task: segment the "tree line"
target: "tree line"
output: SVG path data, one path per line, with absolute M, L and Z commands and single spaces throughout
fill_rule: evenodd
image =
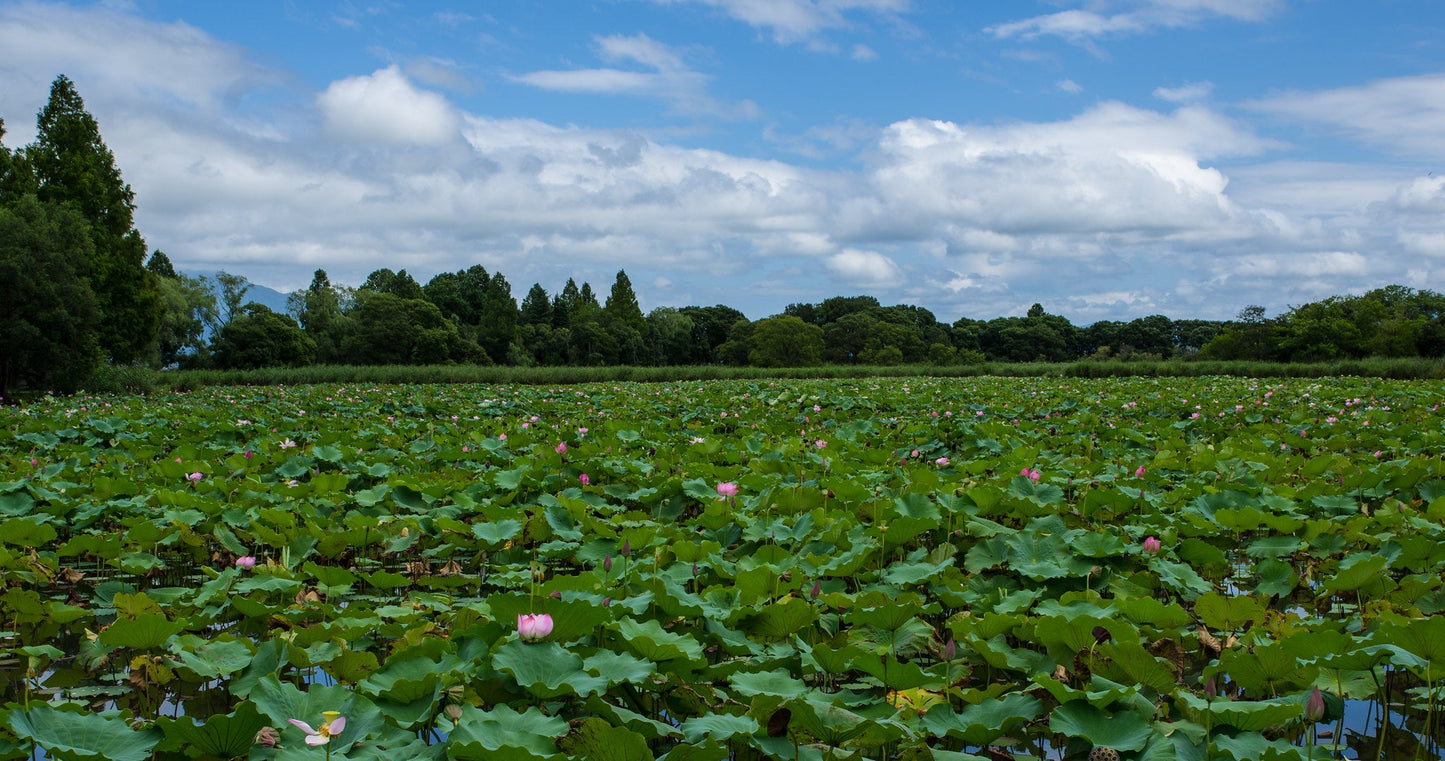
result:
M 755 321 L 728 305 L 659 307 L 643 314 L 626 271 L 619 270 L 605 297 L 572 279 L 553 295 L 534 283 L 518 303 L 505 276 L 476 265 L 420 283 L 404 270 L 378 269 L 356 288 L 334 283 L 319 269 L 307 288 L 290 293 L 285 314 L 245 300 L 250 284 L 241 276 L 196 277 L 177 272 L 165 252 L 150 253 L 133 223 L 134 197 L 71 81 L 61 75 L 39 115 L 36 142 L 14 152 L 3 145 L 4 127 L 0 120 L 0 382 L 0 388 L 75 390 L 100 366 L 140 363 L 154 367 L 252 368 L 317 364 L 698 365 L 806 366 L 826 363 L 879 365 L 1191 358 L 1308 361 L 1445 354 L 1445 296 L 1395 285 L 1356 296 L 1335 296 L 1293 308 L 1271 320 L 1262 307 L 1248 306 L 1232 321 L 1173 319 L 1161 315 L 1078 326 L 1036 304 L 1024 316 L 942 323 L 927 309 L 910 305 L 883 306 L 874 296 L 838 296 L 813 304 L 789 304 L 781 313 Z

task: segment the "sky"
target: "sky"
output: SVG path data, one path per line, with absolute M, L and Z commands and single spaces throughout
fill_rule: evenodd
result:
M 135 193 L 138 230 L 183 271 L 225 270 L 281 292 L 305 287 L 319 267 L 336 283 L 358 285 L 376 268 L 404 269 L 419 281 L 477 264 L 506 276 L 518 301 L 535 282 L 554 295 L 570 276 L 604 295 L 625 269 L 643 308 L 728 304 L 754 320 L 841 294 L 923 306 L 944 322 L 1024 314 L 1034 302 L 1079 324 L 1147 316 L 1228 319 L 1250 304 L 1276 315 L 1294 305 L 1393 284 L 1445 292 L 1445 2 L 1429 0 L 522 0 L 511 2 L 328 0 L 0 2 L 0 114 L 12 149 L 34 140 L 36 117 L 57 74 L 71 77 Z

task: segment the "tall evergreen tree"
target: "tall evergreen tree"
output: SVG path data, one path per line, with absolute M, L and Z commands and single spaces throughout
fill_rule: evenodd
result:
M 157 249 L 152 254 L 146 265 L 146 269 L 160 278 L 176 278 L 177 274 L 171 261 L 165 253 Z
M 484 292 L 477 330 L 477 341 L 491 358 L 498 363 L 507 362 L 516 332 L 518 317 L 518 307 L 511 294 L 510 285 L 501 273 L 496 273 L 489 281 Z
M 619 270 L 604 307 L 604 312 L 615 322 L 631 327 L 642 337 L 646 337 L 649 331 L 646 320 L 641 310 L 629 278 L 623 270 Z
M 534 283 L 523 300 L 520 311 L 519 324 L 528 325 L 551 324 L 552 318 L 552 311 L 548 295 L 539 283 Z
M 554 327 L 561 328 L 569 328 L 572 315 L 581 301 L 580 292 L 573 278 L 569 278 L 563 288 L 552 301 L 552 322 Z
M 87 275 L 100 312 L 98 331 L 100 348 L 115 362 L 129 362 L 141 357 L 155 339 L 163 308 L 155 278 L 143 268 L 147 246 L 133 224 L 134 194 L 116 166 L 113 154 L 102 141 L 96 120 L 87 111 L 71 80 L 62 75 L 53 82 L 49 100 L 38 116 L 36 141 L 25 151 L 38 183 L 39 201 L 69 205 L 88 222 L 94 251 Z
M 594 307 L 600 307 L 599 303 L 590 283 L 584 282 L 580 290 L 578 298 L 578 304 Z

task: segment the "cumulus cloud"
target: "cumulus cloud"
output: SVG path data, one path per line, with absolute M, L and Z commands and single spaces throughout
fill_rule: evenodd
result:
M 317 98 L 329 132 L 335 135 L 353 140 L 403 144 L 438 144 L 453 140 L 458 134 L 460 119 L 454 107 L 440 94 L 416 88 L 397 66 L 391 66 L 368 75 L 351 77 L 333 82 Z
M 875 251 L 847 248 L 829 257 L 826 266 L 845 283 L 865 289 L 889 289 L 901 282 L 902 274 L 896 263 L 886 256 Z
M 1383 79 L 1359 86 L 1312 92 L 1288 92 L 1252 102 L 1252 108 L 1313 126 L 1320 125 L 1334 129 L 1362 141 L 1398 153 L 1436 158 L 1445 157 L 1445 73 Z
M 880 141 L 880 159 L 873 175 L 884 203 L 876 209 L 877 223 L 894 224 L 902 218 L 922 228 L 950 224 L 1012 234 L 1057 232 L 1160 235 L 1237 227 L 1248 222 L 1224 192 L 1228 179 L 1218 170 L 1200 164 L 1208 158 L 1258 153 L 1267 143 L 1210 111 L 1188 108 L 1164 115 L 1117 103 L 1104 103 L 1067 122 L 984 127 L 915 119 L 890 125 Z
M 1083 87 L 1078 83 L 1071 79 L 1066 78 L 1058 81 L 1055 86 L 1061 91 L 1072 94 L 1077 94 L 1083 91 Z
M 1161 28 L 1174 28 L 1190 26 L 1218 17 L 1255 22 L 1266 20 L 1284 7 L 1284 0 L 1142 0 L 1131 2 L 1120 0 L 1095 0 L 1084 4 L 1088 9 L 1070 9 L 988 27 L 985 31 L 999 38 L 1016 38 L 1029 39 L 1045 36 L 1056 36 L 1078 42 L 1104 37 L 1115 37 L 1142 34 Z

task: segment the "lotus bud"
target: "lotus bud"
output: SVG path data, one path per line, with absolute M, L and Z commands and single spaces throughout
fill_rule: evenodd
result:
M 1206 682 L 1204 688 L 1204 693 L 1207 699 L 1212 700 L 1218 696 L 1219 692 L 1215 678 L 1211 675 Z
M 631 549 L 630 540 L 626 539 L 625 538 L 619 553 L 624 557 L 629 557 L 631 553 Z
M 1143 551 L 1147 554 L 1153 555 L 1158 553 L 1162 547 L 1160 540 L 1153 536 L 1148 536 L 1143 543 Z
M 1315 686 L 1305 704 L 1304 716 L 1309 722 L 1316 723 L 1323 719 L 1325 712 L 1325 705 L 1322 694 L 1318 686 Z
M 612 569 L 613 565 L 612 556 L 608 553 L 604 558 L 602 565 L 602 567 L 605 573 L 609 573 Z
M 951 636 L 945 644 L 942 650 L 942 654 L 943 660 L 951 662 L 956 656 L 956 642 Z
M 815 580 L 813 583 L 809 592 L 811 599 L 816 600 L 820 596 L 821 590 L 819 581 Z

